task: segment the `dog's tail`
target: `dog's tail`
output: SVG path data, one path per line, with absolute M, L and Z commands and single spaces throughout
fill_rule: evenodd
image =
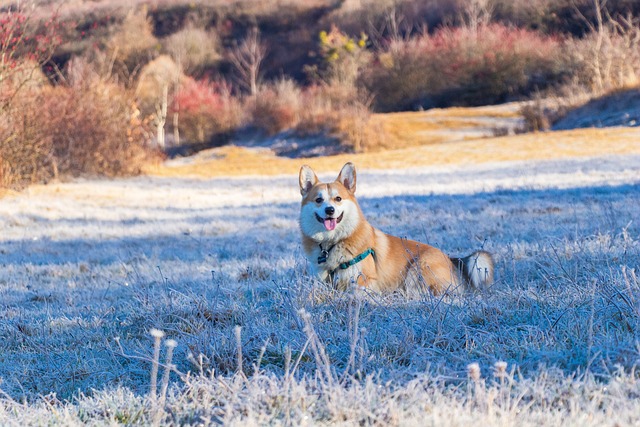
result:
M 451 261 L 458 270 L 466 283 L 470 288 L 478 290 L 489 286 L 493 283 L 494 275 L 494 262 L 491 254 L 485 251 L 477 251 L 466 257 L 462 258 L 451 258 Z

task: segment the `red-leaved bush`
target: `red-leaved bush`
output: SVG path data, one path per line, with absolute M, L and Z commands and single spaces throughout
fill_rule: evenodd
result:
M 432 34 L 428 34 L 412 39 L 393 42 L 379 55 L 364 79 L 365 84 L 376 96 L 376 105 L 382 111 L 449 105 L 453 102 L 464 105 L 475 105 L 502 102 L 511 97 L 528 94 L 537 89 L 542 89 L 553 82 L 558 82 L 563 71 L 560 65 L 561 44 L 556 38 L 544 36 L 528 30 L 510 27 L 499 24 L 486 24 L 476 28 L 464 27 L 455 28 L 445 27 Z
M 187 79 L 181 86 L 173 98 L 169 110 L 169 120 L 177 115 L 177 120 L 173 119 L 174 127 L 177 122 L 181 140 L 200 143 L 205 142 L 210 142 L 217 136 L 225 134 L 238 127 L 243 119 L 242 109 L 239 101 L 232 96 L 230 88 L 227 84 L 202 80 Z

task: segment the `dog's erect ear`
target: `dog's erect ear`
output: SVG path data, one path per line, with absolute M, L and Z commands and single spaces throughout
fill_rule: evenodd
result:
M 301 195 L 304 197 L 317 183 L 318 179 L 314 171 L 308 165 L 303 165 L 300 170 L 299 175 L 299 182 Z
M 350 162 L 345 164 L 341 170 L 339 175 L 337 181 L 343 184 L 350 192 L 354 194 L 356 190 L 356 171 L 355 167 L 353 163 Z

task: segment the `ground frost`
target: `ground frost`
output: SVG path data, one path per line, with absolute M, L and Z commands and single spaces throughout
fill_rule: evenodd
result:
M 429 242 L 456 256 L 484 247 L 496 255 L 499 280 L 490 292 L 452 298 L 424 295 L 410 301 L 399 295 L 378 295 L 360 291 L 338 293 L 309 278 L 299 244 L 297 177 L 198 180 L 153 178 L 59 184 L 36 188 L 0 200 L 0 302 L 0 390 L 0 424 L 162 424 L 295 425 L 332 424 L 437 425 L 631 425 L 639 422 L 638 341 L 640 334 L 640 157 L 612 157 L 601 159 L 400 171 L 360 171 L 358 187 L 362 208 L 372 223 L 385 231 Z M 164 332 L 155 358 L 152 329 Z M 157 367 L 155 392 L 149 394 L 153 365 Z

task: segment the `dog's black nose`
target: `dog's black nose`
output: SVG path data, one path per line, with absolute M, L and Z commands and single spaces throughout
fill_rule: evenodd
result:
M 331 206 L 329 206 L 325 208 L 325 213 L 330 216 L 334 215 L 335 211 L 335 208 Z

